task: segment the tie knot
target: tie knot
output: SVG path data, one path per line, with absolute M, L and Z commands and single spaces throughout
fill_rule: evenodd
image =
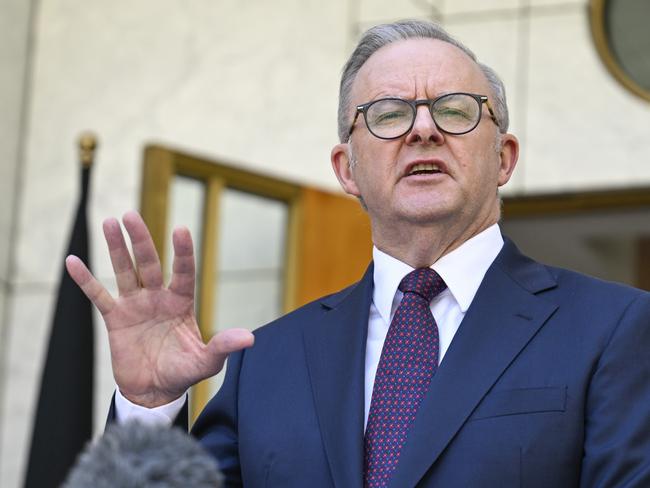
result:
M 399 284 L 399 290 L 404 293 L 411 292 L 419 295 L 429 302 L 447 287 L 443 280 L 435 271 L 430 268 L 418 268 L 406 275 Z

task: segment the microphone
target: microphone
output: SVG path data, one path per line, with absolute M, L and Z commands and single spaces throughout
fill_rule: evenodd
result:
M 110 425 L 102 436 L 94 443 L 89 444 L 81 454 L 62 487 L 67 488 L 111 488 L 115 487 L 126 488 L 217 488 L 222 487 L 223 476 L 219 471 L 216 460 L 205 451 L 196 440 L 180 429 L 146 425 L 136 421 L 119 425 L 115 424 Z

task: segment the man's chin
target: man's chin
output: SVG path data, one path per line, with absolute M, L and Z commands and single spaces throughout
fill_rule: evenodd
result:
M 395 216 L 395 223 L 402 228 L 409 225 L 416 227 L 433 227 L 441 225 L 447 225 L 457 217 L 458 213 L 446 208 L 442 206 L 415 206 L 403 209 Z
M 451 199 L 442 195 L 431 193 L 426 194 L 412 195 L 408 198 L 401 201 L 397 210 L 401 220 L 419 225 L 434 224 L 442 222 L 447 222 L 452 218 L 459 215 L 462 211 L 462 202 L 455 202 Z

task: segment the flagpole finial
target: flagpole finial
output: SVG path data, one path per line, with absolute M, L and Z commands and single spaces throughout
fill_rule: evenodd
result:
M 80 159 L 81 163 L 84 167 L 88 167 L 92 166 L 94 159 L 95 151 L 98 145 L 97 138 L 95 134 L 91 132 L 85 132 L 80 135 L 79 141 Z

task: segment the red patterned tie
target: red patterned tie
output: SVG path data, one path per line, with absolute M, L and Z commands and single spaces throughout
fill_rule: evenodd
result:
M 430 301 L 447 286 L 435 271 L 429 268 L 419 268 L 404 277 L 399 286 L 404 295 L 391 323 L 384 343 L 375 379 L 365 437 L 365 458 L 364 475 L 366 488 L 386 487 L 399 460 L 399 456 L 422 399 L 427 391 L 432 377 L 437 368 L 439 349 L 437 326 L 430 310 Z

